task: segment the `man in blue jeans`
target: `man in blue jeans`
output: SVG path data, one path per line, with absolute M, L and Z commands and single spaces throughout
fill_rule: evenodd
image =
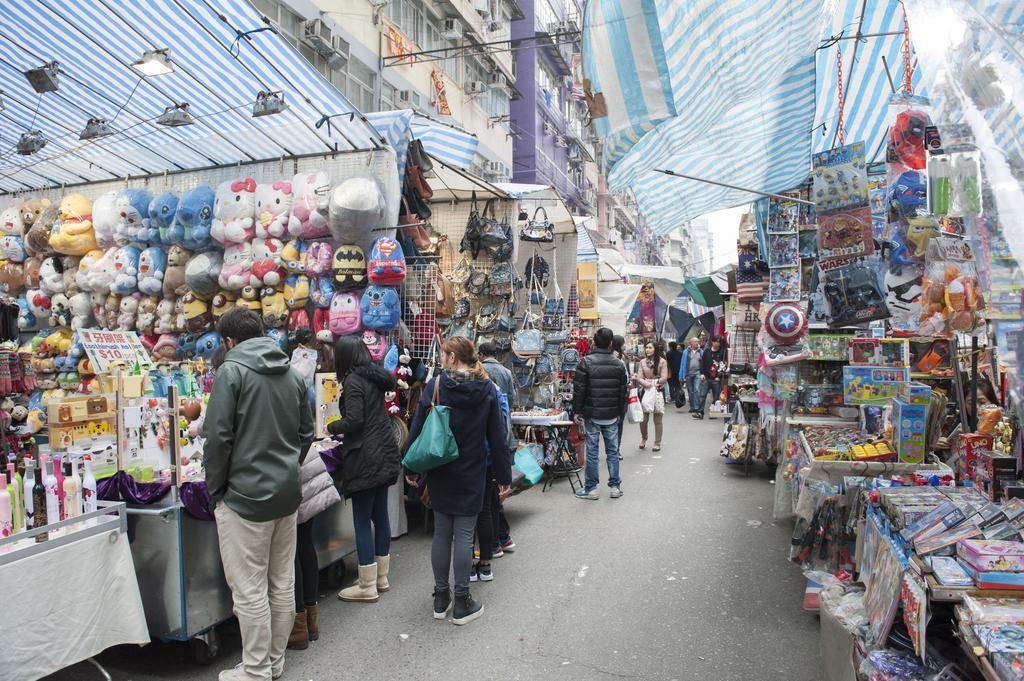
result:
M 581 360 L 574 377 L 573 411 L 576 424 L 585 423 L 587 446 L 587 451 L 584 488 L 576 492 L 577 499 L 598 500 L 600 440 L 604 440 L 609 477 L 610 496 L 614 499 L 622 496 L 621 481 L 619 477 L 619 421 L 626 411 L 629 378 L 624 365 L 612 352 L 613 332 L 602 326 L 594 335 L 594 350 Z
M 703 398 L 707 395 L 703 395 L 702 374 L 702 366 L 703 351 L 699 338 L 695 336 L 689 340 L 689 345 L 682 353 L 678 375 L 681 383 L 685 385 L 689 396 L 690 404 L 690 413 L 696 418 L 704 418 Z

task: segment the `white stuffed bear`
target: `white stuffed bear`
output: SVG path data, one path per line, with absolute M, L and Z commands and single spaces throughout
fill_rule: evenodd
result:
M 156 321 L 154 327 L 154 333 L 159 334 L 166 334 L 173 333 L 175 329 L 175 313 L 176 299 L 172 297 L 165 297 L 158 302 L 156 313 Z
M 93 226 L 97 245 L 102 249 L 107 249 L 115 244 L 114 236 L 120 218 L 117 206 L 118 191 L 110 191 L 99 196 L 93 203 Z
M 72 296 L 70 300 L 71 322 L 71 328 L 75 330 L 90 327 L 93 321 L 93 304 L 91 298 L 90 293 L 83 291 Z
M 214 240 L 225 245 L 244 243 L 253 239 L 255 231 L 255 201 L 256 183 L 251 177 L 222 183 L 217 187 L 214 208 L 214 216 L 211 227 L 211 235 Z
M 120 301 L 119 312 L 117 318 L 117 330 L 130 331 L 134 330 L 136 325 L 137 313 L 141 296 L 137 293 L 124 296 Z
M 64 293 L 65 289 L 63 262 L 59 256 L 49 256 L 42 261 L 39 273 L 40 281 L 40 287 L 46 295 L 52 296 L 58 293 Z
M 16 200 L 8 205 L 0 214 L 0 234 L 4 235 L 19 236 L 23 236 L 23 224 L 20 209 L 21 202 Z
M 88 290 L 100 294 L 104 297 L 108 294 L 116 276 L 115 257 L 119 249 L 115 247 L 111 247 L 96 260 L 87 274 L 87 286 L 80 287 L 84 290 Z
M 249 242 L 227 245 L 224 253 L 224 257 L 218 281 L 221 288 L 230 291 L 238 291 L 250 284 L 252 262 L 253 264 L 253 245 Z
M 286 233 L 293 203 L 292 184 L 289 180 L 279 180 L 272 183 L 263 183 L 257 185 L 255 197 L 256 205 L 255 238 L 260 239 L 271 238 L 282 239 Z

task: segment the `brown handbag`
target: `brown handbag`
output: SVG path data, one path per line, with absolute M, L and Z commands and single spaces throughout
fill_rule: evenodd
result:
M 433 196 L 433 190 L 427 182 L 420 167 L 412 162 L 408 162 L 406 168 L 406 177 L 408 181 L 415 190 L 424 201 L 430 200 Z
M 408 203 L 403 196 L 403 209 L 399 217 L 399 223 L 405 237 L 413 242 L 417 250 L 421 254 L 434 254 L 437 248 L 437 244 L 431 241 L 430 235 L 425 226 L 426 224 L 414 213 L 410 212 Z

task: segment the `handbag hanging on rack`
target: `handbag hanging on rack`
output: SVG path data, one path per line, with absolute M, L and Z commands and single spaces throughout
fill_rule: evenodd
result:
M 541 243 L 550 243 L 554 241 L 554 226 L 549 220 L 545 210 L 542 206 L 538 206 L 535 211 L 533 217 L 520 228 L 520 240 Z M 538 215 L 542 215 L 542 218 L 538 219 Z
M 542 328 L 546 331 L 558 331 L 563 329 L 564 325 L 565 301 L 559 286 L 557 276 L 557 253 L 553 260 L 554 264 L 551 279 L 554 283 L 554 295 L 546 298 L 544 304 L 542 322 Z
M 472 194 L 470 211 L 465 232 L 460 242 L 459 252 L 468 252 L 474 260 L 478 258 L 482 245 L 481 241 L 482 231 L 482 227 L 481 216 L 479 212 L 475 190 Z

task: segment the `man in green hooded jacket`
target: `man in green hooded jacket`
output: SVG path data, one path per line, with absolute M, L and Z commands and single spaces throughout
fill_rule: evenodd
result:
M 313 439 L 313 424 L 304 381 L 291 369 L 289 358 L 272 339 L 265 337 L 262 319 L 253 311 L 238 306 L 225 313 L 216 326 L 227 351 L 217 372 L 204 420 L 205 437 L 204 464 L 208 489 L 213 501 L 225 578 L 232 592 L 235 613 L 239 621 L 243 647 L 242 662 L 236 668 L 220 672 L 219 681 L 270 681 L 283 675 L 284 653 L 294 618 L 294 560 L 296 540 L 296 513 L 301 497 L 299 469 Z

